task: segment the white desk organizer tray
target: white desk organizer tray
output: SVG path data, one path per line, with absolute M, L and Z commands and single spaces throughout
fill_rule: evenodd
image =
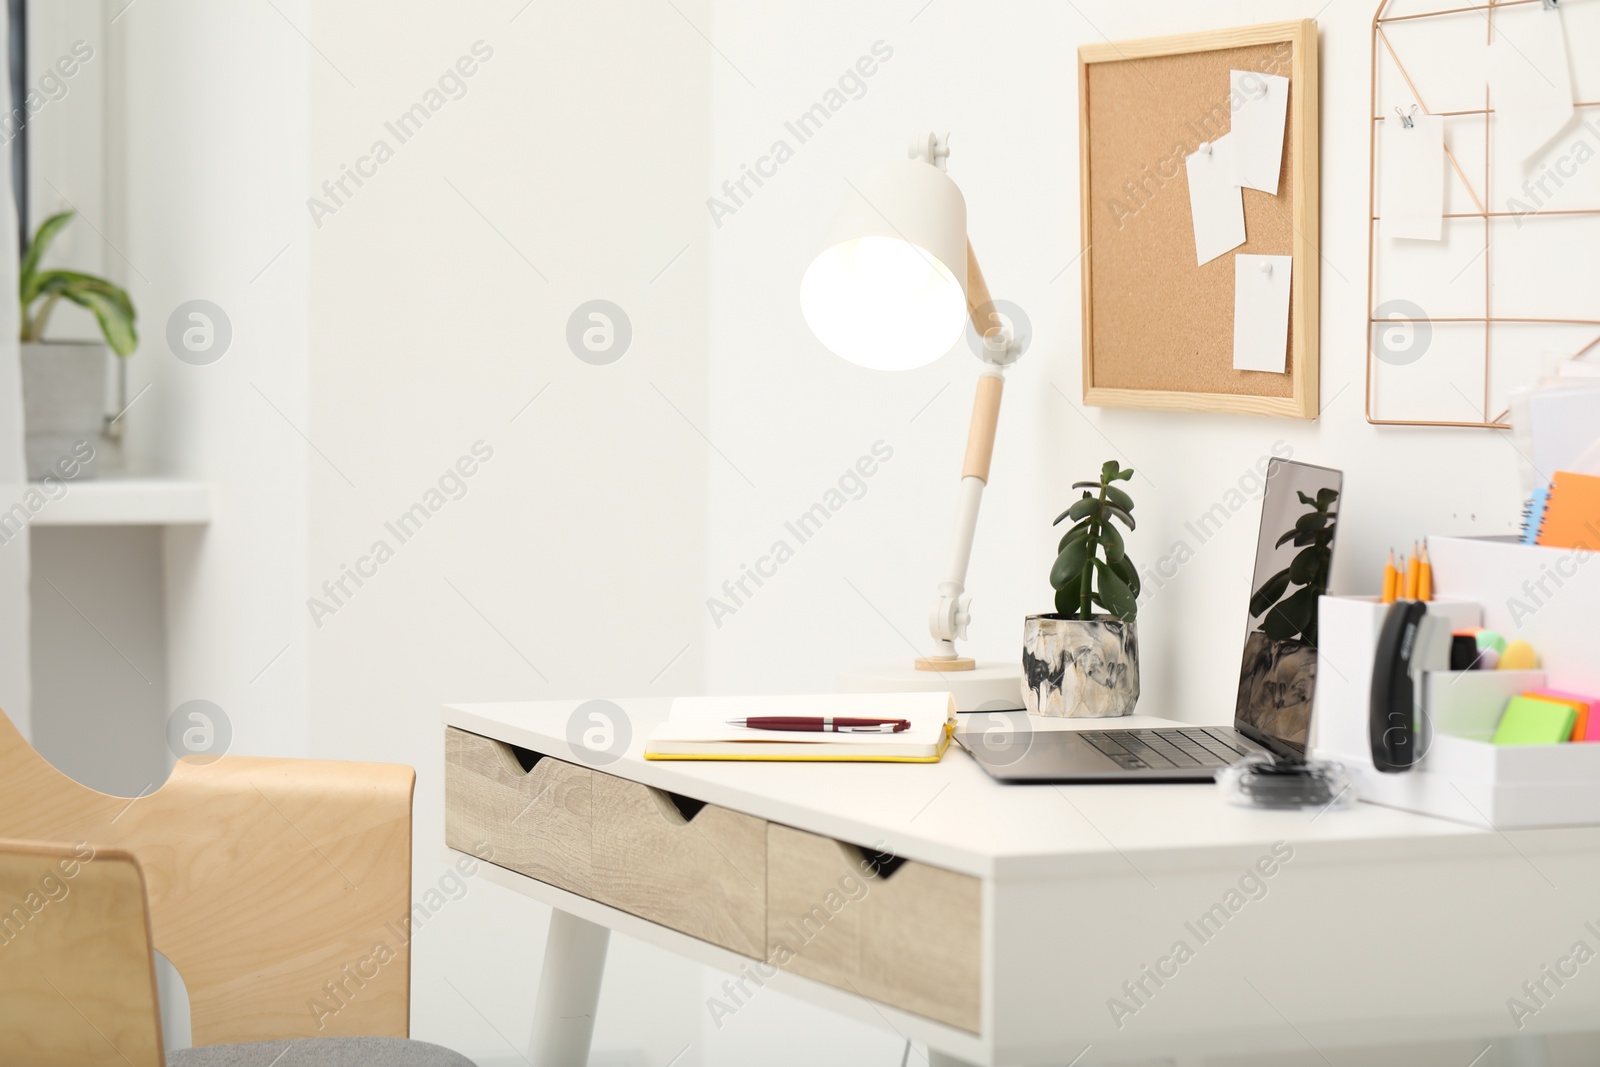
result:
M 1437 596 L 1428 609 L 1450 620 L 1439 639 L 1448 643 L 1448 631 L 1480 625 L 1529 642 L 1541 657 L 1541 671 L 1433 671 L 1424 680 L 1417 763 L 1409 772 L 1379 773 L 1372 762 L 1368 726 L 1374 654 L 1388 608 L 1374 598 L 1322 597 L 1319 607 L 1319 661 L 1313 719 L 1313 750 L 1317 756 L 1346 764 L 1361 800 L 1497 829 L 1600 824 L 1600 742 L 1498 747 L 1489 742 L 1506 701 L 1522 692 L 1545 687 L 1600 696 L 1600 564 L 1592 554 L 1525 546 L 1508 539 L 1435 537 L 1429 539 Z M 1435 647 L 1432 656 L 1448 661 L 1448 648 Z

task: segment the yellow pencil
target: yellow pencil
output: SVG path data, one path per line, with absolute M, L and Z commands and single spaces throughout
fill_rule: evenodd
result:
M 1426 602 L 1432 600 L 1432 584 L 1431 563 L 1425 543 L 1421 549 L 1419 570 L 1418 594 L 1417 599 Z
M 1396 564 L 1394 552 L 1391 548 L 1384 570 L 1381 603 L 1386 604 L 1393 604 L 1397 598 L 1400 579 Z
M 1414 541 L 1413 552 L 1406 562 L 1404 597 L 1408 600 L 1419 600 L 1419 591 L 1421 566 L 1418 556 L 1418 547 Z

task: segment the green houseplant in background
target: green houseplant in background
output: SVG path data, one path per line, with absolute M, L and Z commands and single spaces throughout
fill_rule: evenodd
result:
M 1055 592 L 1055 613 L 1027 616 L 1024 631 L 1024 702 L 1029 712 L 1054 716 L 1101 717 L 1131 714 L 1139 696 L 1138 652 L 1136 622 L 1140 582 L 1136 566 L 1127 555 L 1121 526 L 1134 531 L 1133 500 L 1116 482 L 1128 482 L 1135 473 L 1112 460 L 1104 463 L 1098 480 L 1073 483 L 1083 493 L 1053 524 L 1073 520 L 1058 544 L 1058 553 L 1050 572 L 1050 583 Z
M 94 475 L 93 459 L 100 449 L 105 419 L 108 351 L 125 359 L 137 347 L 136 312 L 126 291 L 106 279 L 74 270 L 41 268 L 41 260 L 58 234 L 76 214 L 68 210 L 51 216 L 41 224 L 22 259 L 19 272 L 20 338 L 28 478 L 39 479 L 69 457 L 75 460 L 81 477 Z M 45 341 L 44 334 L 55 309 L 63 299 L 94 314 L 104 341 Z

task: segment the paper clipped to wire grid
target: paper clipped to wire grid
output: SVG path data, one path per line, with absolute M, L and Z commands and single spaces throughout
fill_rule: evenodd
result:
M 1385 117 L 1382 127 L 1381 151 L 1383 162 L 1378 210 L 1380 233 L 1389 238 L 1438 241 L 1442 238 L 1446 174 L 1445 163 L 1444 120 L 1438 116 L 1401 112 Z
M 1526 161 L 1542 150 L 1571 119 L 1574 113 L 1574 96 L 1563 16 L 1558 6 L 1546 8 L 1529 6 L 1520 11 L 1500 11 L 1495 22 L 1495 38 L 1488 47 L 1490 93 L 1494 104 L 1494 134 L 1517 161 Z
M 1536 390 L 1531 396 L 1528 407 L 1533 465 L 1545 479 L 1558 469 L 1600 475 L 1600 383 L 1592 384 L 1583 379 L 1572 379 L 1570 384 Z

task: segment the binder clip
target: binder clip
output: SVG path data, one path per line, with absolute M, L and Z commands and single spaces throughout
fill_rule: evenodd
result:
M 1231 805 L 1281 810 L 1341 810 L 1350 806 L 1356 798 L 1350 773 L 1341 763 L 1323 760 L 1293 761 L 1263 753 L 1254 753 L 1216 773 L 1216 785 Z
M 1402 123 L 1404 129 L 1411 129 L 1415 127 L 1414 118 L 1418 110 L 1418 106 L 1414 104 L 1410 112 L 1408 113 L 1404 111 L 1398 106 L 1394 108 Z

